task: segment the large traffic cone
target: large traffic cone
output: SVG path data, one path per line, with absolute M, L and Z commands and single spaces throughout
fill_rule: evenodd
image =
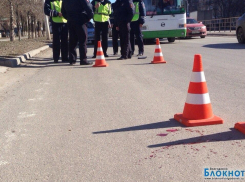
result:
M 211 104 L 208 91 L 204 73 L 202 65 L 202 60 L 201 55 L 195 55 L 194 58 L 194 63 L 192 73 L 187 96 L 184 108 L 183 113 L 174 115 L 174 119 L 178 121 L 186 126 L 196 126 L 207 125 L 222 124 L 223 120 L 219 117 L 213 115 Z
M 95 65 L 94 63 L 93 67 L 107 67 L 108 65 L 105 60 L 105 59 L 102 48 L 101 43 L 99 40 L 98 43 L 96 56 Z
M 156 44 L 154 56 L 153 61 L 151 61 L 152 64 L 165 63 L 166 63 L 166 62 L 163 57 L 163 55 L 161 50 L 160 41 L 159 43 L 159 38 L 156 38 Z
M 245 134 L 245 122 L 239 122 L 235 124 L 234 128 L 238 130 L 244 134 Z

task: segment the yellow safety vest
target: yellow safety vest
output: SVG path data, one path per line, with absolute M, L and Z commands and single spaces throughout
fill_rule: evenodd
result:
M 61 12 L 62 2 L 63 1 L 54 1 L 49 3 L 51 3 L 51 9 L 56 11 L 60 13 Z M 59 16 L 55 17 L 52 17 L 53 22 L 58 23 L 67 23 L 67 21 L 64 17 L 60 17 Z
M 111 5 L 108 3 L 104 5 L 101 4 L 95 11 L 94 14 L 94 21 L 99 22 L 107 22 L 109 20 L 109 16 L 111 13 Z M 95 5 L 99 2 L 95 1 Z
M 134 22 L 132 21 L 137 21 L 139 18 L 139 2 L 134 2 L 134 6 L 135 12 L 133 17 L 131 21 Z

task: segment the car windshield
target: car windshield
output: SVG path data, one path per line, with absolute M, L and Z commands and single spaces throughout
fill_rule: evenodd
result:
M 199 23 L 194 19 L 187 19 L 187 24 L 194 24 Z
M 87 28 L 94 28 L 93 24 L 90 22 L 87 23 Z

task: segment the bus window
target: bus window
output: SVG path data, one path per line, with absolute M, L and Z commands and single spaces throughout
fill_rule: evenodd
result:
M 146 14 L 147 16 L 158 15 L 163 15 L 174 14 L 183 13 L 180 9 L 182 0 L 144 0 L 146 9 Z

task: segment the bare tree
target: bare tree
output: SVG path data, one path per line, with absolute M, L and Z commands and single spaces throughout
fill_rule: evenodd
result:
M 21 33 L 23 36 L 27 30 L 28 31 L 28 35 L 33 35 L 31 36 L 27 36 L 30 38 L 34 38 L 39 36 L 41 34 L 37 33 L 40 31 L 41 27 L 40 23 L 43 22 L 43 1 L 41 0 L 1 0 L 0 5 L 0 23 L 1 27 L 5 30 L 10 32 L 10 40 L 13 41 L 15 36 L 14 34 L 14 30 L 15 26 L 17 26 L 19 39 L 20 40 Z M 9 27 L 5 25 L 8 23 Z
M 245 2 L 240 0 L 215 0 L 214 2 L 213 0 L 214 12 L 217 18 L 227 18 L 231 17 L 240 16 L 244 13 L 245 13 Z

